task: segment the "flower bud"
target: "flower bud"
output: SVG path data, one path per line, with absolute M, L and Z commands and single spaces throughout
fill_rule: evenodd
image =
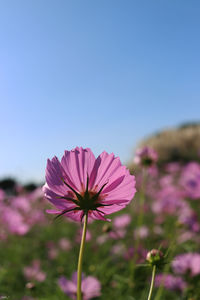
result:
M 111 225 L 109 224 L 104 224 L 103 228 L 102 226 L 102 231 L 103 233 L 107 233 L 111 231 L 112 229 Z
M 158 159 L 158 155 L 157 152 L 153 149 L 147 146 L 144 147 L 139 149 L 138 149 L 135 154 L 134 163 L 140 165 L 144 166 L 145 167 L 150 167 L 156 163 Z
M 35 286 L 36 285 L 32 282 L 27 282 L 26 284 L 26 288 L 29 289 L 33 289 Z
M 147 253 L 146 259 L 149 263 L 150 265 L 154 266 L 154 265 L 158 266 L 162 265 L 164 260 L 164 256 L 162 252 L 161 251 L 156 249 L 153 249 Z

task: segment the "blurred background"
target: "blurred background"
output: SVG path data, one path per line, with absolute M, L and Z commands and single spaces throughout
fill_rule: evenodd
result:
M 164 129 L 171 129 L 183 123 L 199 121 L 200 101 L 200 62 L 199 58 L 200 46 L 199 32 L 200 24 L 200 1 L 125 1 L 46 1 L 1 0 L 0 5 L 0 90 L 1 112 L 0 124 L 1 136 L 0 159 L 0 178 L 13 177 L 24 183 L 32 181 L 40 183 L 44 180 L 44 173 L 47 159 L 57 155 L 60 159 L 65 149 L 71 149 L 77 146 L 90 147 L 97 156 L 104 150 L 115 153 L 125 163 L 132 160 L 134 148 L 140 140 Z
M 118 156 L 136 178 L 137 193 L 130 205 L 121 213 L 113 215 L 111 223 L 97 221 L 89 225 L 83 267 L 87 282 L 83 300 L 95 299 L 110 300 L 147 300 L 152 269 L 146 260 L 147 253 L 154 248 L 162 250 L 165 260 L 158 268 L 153 296 L 155 300 L 200 300 L 200 294 L 200 100 L 200 41 L 199 37 L 200 23 L 200 1 L 170 0 L 165 1 L 147 0 L 100 0 L 71 1 L 67 0 L 0 0 L 0 156 L 0 299 L 19 300 L 53 300 L 76 299 L 76 289 L 75 274 L 81 235 L 81 223 L 75 223 L 63 217 L 53 221 L 53 216 L 45 213 L 46 209 L 52 207 L 44 197 L 41 187 L 45 180 L 46 161 L 55 155 L 60 159 L 65 151 L 79 146 L 91 148 L 96 156 L 105 150 Z

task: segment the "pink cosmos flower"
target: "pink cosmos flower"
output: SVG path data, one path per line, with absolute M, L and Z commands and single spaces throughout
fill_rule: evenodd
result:
M 67 251 L 71 249 L 72 247 L 70 240 L 69 240 L 65 238 L 61 238 L 59 241 L 59 246 L 62 250 Z
M 140 227 L 135 229 L 134 233 L 134 237 L 136 238 L 140 237 L 138 238 L 144 239 L 149 235 L 149 231 L 148 227 L 143 225 L 143 226 Z
M 200 275 L 200 254 L 198 253 L 184 253 L 186 254 L 177 255 L 174 259 L 172 263 L 172 267 L 175 273 L 182 274 L 186 274 L 188 271 L 191 277 L 198 275 L 199 273 Z
M 131 217 L 127 214 L 123 214 L 123 215 L 115 217 L 113 220 L 113 227 L 111 231 L 109 231 L 109 237 L 113 239 L 120 239 L 125 237 L 126 233 L 126 227 L 130 224 L 131 220 Z
M 9 232 L 11 232 L 14 234 L 23 235 L 27 233 L 29 231 L 30 227 L 24 220 L 23 216 L 21 215 L 19 211 L 15 210 L 10 207 L 5 207 L 4 210 L 3 216 L 2 218 L 5 225 L 6 223 L 6 226 Z
M 126 230 L 124 229 L 115 229 L 117 230 L 113 230 L 109 232 L 109 237 L 116 240 L 121 239 L 123 239 L 124 238 L 126 234 Z
M 177 162 L 173 162 L 166 164 L 165 168 L 167 172 L 172 173 L 170 174 L 175 174 L 181 170 L 181 165 Z
M 183 201 L 182 192 L 174 186 L 170 184 L 169 184 L 165 186 L 164 186 L 158 191 L 157 192 L 155 196 L 156 200 L 152 205 L 152 208 L 153 212 L 158 214 L 162 213 L 171 214 L 171 215 L 176 214 L 181 210 L 188 204 Z
M 104 235 L 99 235 L 96 240 L 97 244 L 100 245 L 101 245 L 108 241 L 109 237 L 107 234 L 102 234 Z
M 198 216 L 188 205 L 188 207 L 186 206 L 185 208 L 181 210 L 181 213 L 178 219 L 180 223 L 186 225 L 191 232 L 199 232 L 200 230 L 200 225 L 198 221 Z
M 119 216 L 118 216 L 113 219 L 113 226 L 116 228 L 114 229 L 125 228 L 130 224 L 131 221 L 131 219 L 130 215 L 126 214 L 124 214 Z
M 180 245 L 181 244 L 187 241 L 191 240 L 195 240 L 196 235 L 195 234 L 194 232 L 190 231 L 186 231 L 184 230 L 183 232 L 179 234 L 177 241 Z
M 33 261 L 31 266 L 28 266 L 23 269 L 24 274 L 26 278 L 26 279 L 30 280 L 39 281 L 37 282 L 42 282 L 46 279 L 46 275 L 42 270 L 41 272 L 40 266 L 40 262 L 39 260 L 35 260 Z
M 183 291 L 186 287 L 186 283 L 184 281 L 181 277 L 176 277 L 170 274 L 157 274 L 155 278 L 155 286 L 158 287 L 162 285 L 167 289 L 170 290 L 179 291 Z
M 119 158 L 114 156 L 114 154 L 109 154 L 105 151 L 96 158 L 89 148 L 85 149 L 76 147 L 75 149 L 65 152 L 60 162 L 57 157 L 47 161 L 46 176 L 46 183 L 44 187 L 45 198 L 58 208 L 55 210 L 47 210 L 48 213 L 56 214 L 59 216 L 64 215 L 76 221 L 81 221 L 86 213 L 90 219 L 107 220 L 105 216 L 120 210 L 129 204 L 136 191 L 135 186 L 135 177 L 130 174 L 126 167 L 122 165 Z
M 148 251 L 141 246 L 140 245 L 138 249 L 131 247 L 130 246 L 126 252 L 125 251 L 124 258 L 127 260 L 132 260 L 135 255 L 137 258 L 136 262 L 139 263 L 144 263 L 146 259 L 146 254 L 147 256 Z
M 101 285 L 99 281 L 94 277 L 92 276 L 84 277 L 84 275 L 83 274 L 82 285 L 82 294 L 83 300 L 88 300 L 93 298 L 98 297 L 101 295 Z M 63 276 L 58 279 L 58 283 L 63 292 L 71 298 L 74 299 L 76 299 L 77 287 L 77 274 L 75 271 L 72 276 L 72 280 L 68 280 Z
M 52 260 L 56 259 L 59 254 L 58 248 L 57 247 L 53 241 L 48 241 L 46 247 L 47 245 L 48 253 L 48 258 Z
M 43 224 L 45 220 L 44 215 L 41 210 L 44 206 L 40 198 L 33 197 L 33 193 L 27 193 L 23 192 L 23 194 L 15 196 L 3 194 L 4 196 L 2 199 L 1 196 L 2 194 L 0 189 L 0 209 L 2 213 L 0 219 L 0 239 L 5 239 L 5 234 L 24 235 L 28 233 L 35 224 Z
M 137 150 L 135 154 L 134 161 L 134 163 L 149 167 L 153 165 L 156 161 L 157 163 L 158 157 L 157 152 L 153 149 L 147 146 L 146 146 L 142 148 Z
M 12 202 L 12 207 L 23 213 L 27 213 L 30 212 L 31 208 L 30 203 L 27 198 L 28 197 L 18 196 L 13 198 L 11 204 Z
M 186 195 L 187 196 L 193 199 L 199 199 L 200 197 L 200 164 L 195 162 L 189 162 L 183 169 L 183 171 L 181 175 L 180 181 L 180 185 L 184 188 Z

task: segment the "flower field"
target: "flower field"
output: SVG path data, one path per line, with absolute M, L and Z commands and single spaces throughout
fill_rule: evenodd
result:
M 87 193 L 81 196 L 79 204 L 73 198 L 73 204 L 68 211 L 55 218 L 55 215 L 45 212 L 55 208 L 48 202 L 55 204 L 55 197 L 47 186 L 28 191 L 25 187 L 16 184 L 12 189 L 0 190 L 0 299 L 21 300 L 44 299 L 76 299 L 77 273 L 77 264 L 81 239 L 83 223 L 81 212 L 91 212 L 86 233 L 86 243 L 83 258 L 82 293 L 83 300 L 95 299 L 112 300 L 116 299 L 131 300 L 144 300 L 148 299 L 152 273 L 152 265 L 146 254 L 153 249 L 157 249 L 160 254 L 156 267 L 155 282 L 151 299 L 160 300 L 176 299 L 189 300 L 200 300 L 200 164 L 192 161 L 186 164 L 180 164 L 175 162 L 166 164 L 161 167 L 157 165 L 157 154 L 149 149 L 144 149 L 137 153 L 134 161 L 136 166 L 134 174 L 136 182 L 136 192 L 134 196 L 134 184 L 129 186 L 129 180 L 134 177 L 123 170 L 128 187 L 127 200 L 131 193 L 134 198 L 128 203 L 121 202 L 121 210 L 117 209 L 116 204 L 109 199 L 109 194 L 113 190 L 102 181 L 105 187 L 105 194 L 99 201 L 93 200 L 95 195 L 86 177 Z M 93 205 L 80 202 L 87 197 L 93 201 Z M 48 176 L 52 175 L 51 168 L 47 170 L 47 181 L 49 186 L 51 181 Z M 73 217 L 74 206 L 79 219 Z M 106 221 L 102 212 L 109 217 L 112 221 Z M 62 201 L 58 198 L 59 205 L 62 209 Z M 115 189 L 115 180 L 111 188 Z

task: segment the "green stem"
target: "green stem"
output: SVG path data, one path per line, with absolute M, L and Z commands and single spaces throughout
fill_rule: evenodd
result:
M 85 243 L 86 238 L 87 224 L 88 218 L 88 214 L 86 214 L 84 218 L 84 224 L 82 234 L 80 249 L 79 254 L 78 262 L 77 279 L 77 300 L 82 300 L 81 284 L 82 278 L 82 268 L 83 254 Z
M 175 224 L 173 235 L 172 234 L 170 238 L 169 236 L 169 240 L 171 240 L 171 242 L 168 249 L 169 255 L 167 255 L 167 260 L 170 261 L 171 261 L 174 255 L 174 254 L 176 247 L 177 228 Z M 155 296 L 155 300 L 160 300 L 164 289 L 164 278 L 163 278 Z M 169 263 L 165 265 L 163 272 L 163 274 L 167 274 L 168 273 L 170 268 L 170 264 Z
M 152 271 L 152 275 L 151 284 L 148 297 L 148 300 L 150 300 L 152 295 L 153 288 L 155 279 L 156 267 L 154 264 Z

